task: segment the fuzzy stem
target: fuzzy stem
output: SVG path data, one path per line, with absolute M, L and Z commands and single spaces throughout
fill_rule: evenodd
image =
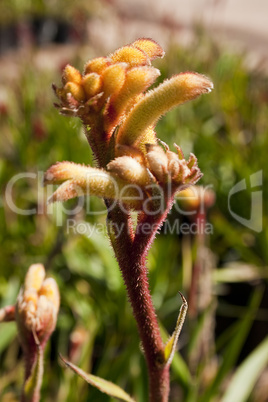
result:
M 107 230 L 123 277 L 138 329 L 147 364 L 149 379 L 149 388 L 150 402 L 168 402 L 169 391 L 170 387 L 169 370 L 169 365 L 165 365 L 165 347 L 160 334 L 160 330 L 152 300 L 149 288 L 148 277 L 148 272 L 146 264 L 146 259 L 148 252 L 157 232 L 164 221 L 172 205 L 174 198 L 174 192 L 166 191 L 165 207 L 161 212 L 148 215 L 142 213 L 137 226 L 135 236 L 134 236 L 132 223 L 130 213 L 122 209 L 119 204 L 110 209 L 110 200 L 105 200 L 108 212 L 107 217 Z M 102 140 L 102 146 L 97 149 L 93 149 L 94 155 L 99 166 L 104 168 L 107 163 L 107 159 L 112 159 L 110 155 L 105 154 L 103 147 L 107 144 Z M 97 134 L 105 138 L 105 132 L 100 123 L 97 131 L 95 126 L 91 133 L 93 139 Z M 87 122 L 83 121 L 86 129 Z M 87 136 L 90 144 L 90 136 Z
M 113 225 L 120 223 L 121 225 L 117 237 L 114 233 L 109 232 L 115 253 L 126 287 L 138 328 L 147 364 L 149 376 L 150 396 L 150 402 L 167 402 L 169 393 L 169 366 L 164 363 L 164 344 L 161 337 L 158 323 L 149 288 L 148 277 L 148 271 L 146 265 L 146 259 L 149 249 L 156 234 L 166 217 L 172 205 L 173 199 L 173 194 L 166 202 L 166 206 L 165 210 L 158 214 L 146 215 L 144 213 L 137 226 L 135 239 L 129 231 L 129 220 L 127 215 L 119 207 L 110 211 L 107 217 L 108 230 Z

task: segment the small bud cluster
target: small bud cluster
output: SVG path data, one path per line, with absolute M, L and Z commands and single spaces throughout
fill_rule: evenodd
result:
M 30 343 L 29 340 L 32 339 L 33 335 L 36 336 L 41 345 L 44 345 L 55 328 L 60 302 L 60 297 L 58 287 L 54 279 L 52 278 L 45 278 L 45 267 L 41 264 L 35 264 L 30 266 L 25 278 L 24 286 L 21 290 L 18 297 L 16 307 L 16 321 L 18 326 L 18 330 L 23 349 L 30 347 Z

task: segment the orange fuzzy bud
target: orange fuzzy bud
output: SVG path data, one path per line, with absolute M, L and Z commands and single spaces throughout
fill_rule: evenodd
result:
M 117 158 L 112 161 L 107 165 L 107 169 L 112 172 L 116 174 L 123 179 L 131 183 L 135 183 L 142 186 L 149 184 L 150 180 L 150 176 L 146 167 L 142 165 L 135 159 L 129 156 L 122 156 Z
M 88 74 L 94 72 L 100 74 L 110 65 L 111 65 L 111 61 L 109 58 L 105 57 L 97 57 L 99 58 L 95 58 L 87 62 L 84 68 L 84 74 Z
M 65 68 L 63 72 L 63 77 L 62 75 L 63 83 L 65 84 L 68 82 L 72 82 L 76 84 L 80 84 L 82 79 L 81 73 L 75 68 L 72 66 L 68 64 Z
M 123 85 L 125 81 L 127 63 L 117 63 L 106 68 L 102 75 L 103 85 L 104 96 L 106 97 L 111 95 L 112 94 L 119 92 Z
M 85 97 L 85 92 L 82 86 L 77 84 L 73 82 L 69 82 L 65 85 L 64 89 L 66 93 L 71 93 L 71 94 L 73 97 L 75 99 L 80 102 L 81 102 L 85 101 L 86 95 Z
M 141 50 L 147 54 L 150 59 L 151 60 L 152 60 L 158 57 L 163 57 L 165 53 L 164 51 L 158 43 L 151 39 L 143 38 L 141 38 L 132 43 L 132 47 L 133 46 Z
M 85 92 L 88 98 L 89 97 L 90 98 L 96 95 L 101 89 L 101 77 L 96 73 L 91 73 L 87 74 L 83 77 L 82 84 Z
M 153 84 L 160 74 L 159 70 L 153 67 L 148 67 L 144 66 L 146 67 L 135 67 L 131 69 L 127 72 L 126 83 L 126 88 L 131 92 L 133 92 L 135 84 L 137 88 L 135 92 L 139 93 L 144 91 L 150 86 Z
M 137 66 L 141 66 L 150 65 L 150 61 L 146 53 L 139 49 L 132 46 L 125 46 L 121 48 L 120 48 L 112 54 L 111 53 L 110 57 L 113 63 L 125 62 L 126 63 L 131 67 Z

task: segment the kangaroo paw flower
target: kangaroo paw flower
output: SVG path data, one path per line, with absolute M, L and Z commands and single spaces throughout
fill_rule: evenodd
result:
M 25 382 L 22 395 L 22 400 L 29 402 L 38 402 L 40 398 L 40 390 L 42 382 L 43 370 L 43 351 L 48 340 L 55 328 L 60 304 L 60 297 L 57 284 L 53 278 L 45 278 L 45 267 L 41 264 L 32 264 L 29 268 L 25 278 L 24 285 L 21 289 L 17 299 L 15 310 L 15 318 L 18 330 L 19 339 L 23 351 L 25 363 Z
M 144 98 L 139 101 L 134 107 L 120 128 L 118 133 L 117 140 L 118 143 L 130 145 L 134 144 L 142 139 L 142 136 L 148 126 L 155 125 L 158 119 L 165 113 L 174 107 L 181 104 L 194 99 L 204 93 L 208 93 L 212 90 L 213 86 L 212 82 L 206 77 L 197 73 L 187 72 L 175 76 L 161 84 L 156 88 L 147 93 Z
M 89 166 L 85 166 L 68 162 L 62 162 L 52 166 L 45 174 L 44 181 L 45 184 L 54 183 L 62 183 L 60 187 L 56 190 L 47 202 L 63 201 L 83 195 L 93 195 L 104 198 L 120 201 L 135 209 L 141 207 L 141 203 L 144 197 L 142 189 L 137 186 L 131 186 L 132 182 L 120 179 L 117 174 L 113 174 L 102 169 L 93 168 Z

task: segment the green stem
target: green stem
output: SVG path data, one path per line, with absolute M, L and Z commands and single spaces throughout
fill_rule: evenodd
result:
M 34 344 L 32 348 L 27 350 L 29 351 L 24 355 L 25 361 L 25 380 L 21 397 L 21 402 L 39 402 L 40 398 L 40 391 L 42 383 L 44 367 L 44 350 L 42 346 Z

